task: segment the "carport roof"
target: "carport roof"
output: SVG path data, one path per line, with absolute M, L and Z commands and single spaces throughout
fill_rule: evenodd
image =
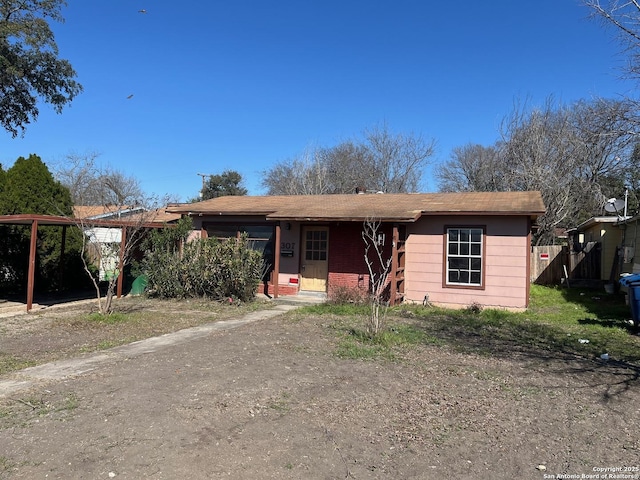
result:
M 271 220 L 312 221 L 362 221 L 368 218 L 374 218 L 384 221 L 413 222 L 424 215 L 509 215 L 528 216 L 534 219 L 543 214 L 545 209 L 540 192 L 474 192 L 452 193 L 398 194 L 347 194 L 325 195 L 259 196 L 224 196 L 196 203 L 168 206 L 167 212 L 198 216 L 210 215 L 221 216 L 237 216 L 262 215 Z
M 62 226 L 67 225 L 116 227 L 132 226 L 147 228 L 160 228 L 171 222 L 175 222 L 180 216 L 159 210 L 155 210 L 151 212 L 148 212 L 144 218 L 139 215 L 117 219 L 94 219 L 72 218 L 62 216 L 35 214 L 0 215 L 0 225 L 31 225 L 35 221 L 42 226 Z
M 41 225 L 73 225 L 75 224 L 73 220 L 67 217 L 47 215 L 35 214 L 20 214 L 16 215 L 0 215 L 0 225 L 31 225 L 35 220 Z

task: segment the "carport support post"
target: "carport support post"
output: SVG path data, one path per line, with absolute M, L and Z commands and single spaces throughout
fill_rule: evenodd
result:
M 28 274 L 27 297 L 27 304 L 26 309 L 28 313 L 32 309 L 34 285 L 35 269 L 36 255 L 37 237 L 38 223 L 35 219 L 32 222 L 30 244 L 29 259 Z

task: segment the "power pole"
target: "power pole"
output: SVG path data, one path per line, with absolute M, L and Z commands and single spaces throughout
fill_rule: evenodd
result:
M 204 194 L 205 186 L 205 177 L 209 177 L 213 176 L 211 174 L 207 174 L 197 173 L 197 175 L 202 177 L 202 188 L 199 196 L 202 198 Z

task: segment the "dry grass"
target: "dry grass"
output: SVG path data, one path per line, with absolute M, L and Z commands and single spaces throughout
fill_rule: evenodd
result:
M 108 316 L 97 314 L 95 302 L 79 302 L 72 305 L 53 308 L 28 315 L 0 318 L 0 375 L 31 366 L 117 346 L 155 336 L 161 335 L 196 326 L 234 318 L 257 309 L 270 308 L 270 303 L 258 302 L 250 304 L 232 304 L 203 300 L 153 300 L 137 297 L 123 297 L 116 302 L 114 313 Z

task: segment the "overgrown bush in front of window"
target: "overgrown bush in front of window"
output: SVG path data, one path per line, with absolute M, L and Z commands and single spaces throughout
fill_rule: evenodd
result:
M 164 241 L 161 234 L 150 242 L 141 265 L 142 270 L 147 279 L 146 291 L 149 296 L 161 298 L 188 298 L 203 297 L 219 300 L 231 298 L 245 302 L 253 300 L 261 279 L 263 263 L 261 254 L 251 248 L 247 237 L 243 236 L 237 240 L 220 241 L 216 239 L 198 239 L 184 243 L 182 249 L 175 247 L 175 243 Z

